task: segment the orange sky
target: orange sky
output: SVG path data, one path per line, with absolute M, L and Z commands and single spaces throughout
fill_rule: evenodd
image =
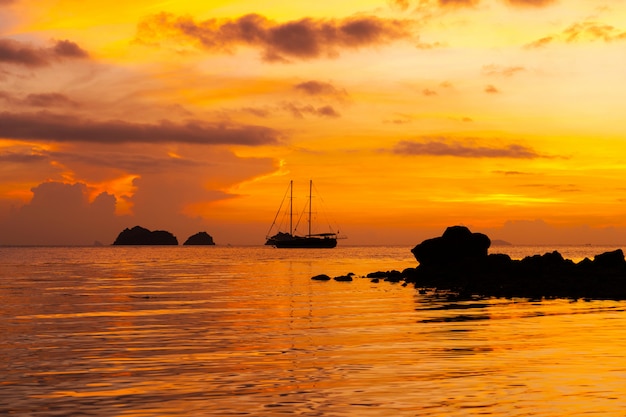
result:
M 204 229 L 220 244 L 262 244 L 289 181 L 293 179 L 300 206 L 312 177 L 331 217 L 348 239 L 340 244 L 412 244 L 441 233 L 447 225 L 464 224 L 493 238 L 520 243 L 626 243 L 626 132 L 622 103 L 626 93 L 626 3 L 616 0 L 385 0 L 302 3 L 235 1 L 129 1 L 117 7 L 100 0 L 0 0 L 0 244 L 110 244 L 121 229 L 135 225 L 171 231 L 181 240 Z

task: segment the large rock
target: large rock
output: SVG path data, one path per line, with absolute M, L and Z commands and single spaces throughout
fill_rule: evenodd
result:
M 488 254 L 488 249 L 491 242 L 488 236 L 481 233 L 472 233 L 466 226 L 451 226 L 446 229 L 442 236 L 426 240 L 414 247 L 411 251 L 421 266 L 428 267 L 447 267 L 485 259 Z
M 454 226 L 447 229 L 441 237 L 426 240 L 411 250 L 420 264 L 405 276 L 405 281 L 414 283 L 418 287 L 428 287 L 460 294 L 470 294 L 486 296 L 525 297 L 533 298 L 552 297 L 585 298 L 607 298 L 626 299 L 626 262 L 622 249 L 596 255 L 593 261 L 586 259 L 578 263 L 565 258 L 557 251 L 528 256 L 520 260 L 513 260 L 506 254 L 488 254 L 489 237 L 478 233 L 471 233 L 466 227 Z
M 183 245 L 215 245 L 215 244 L 212 237 L 208 233 L 203 231 L 204 232 L 199 232 L 191 236 L 185 241 Z
M 113 244 L 114 245 L 178 245 L 177 238 L 169 232 L 160 230 L 152 231 L 139 226 L 136 226 L 131 229 L 126 228 L 120 233 Z

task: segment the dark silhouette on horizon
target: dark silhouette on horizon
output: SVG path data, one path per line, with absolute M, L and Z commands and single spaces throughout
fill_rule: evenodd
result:
M 140 226 L 136 226 L 131 229 L 126 228 L 120 233 L 112 245 L 178 245 L 178 239 L 170 232 L 161 230 L 151 231 Z
M 199 232 L 189 237 L 183 244 L 184 245 L 215 245 L 212 236 L 210 236 L 207 232 L 203 231 L 204 232 Z

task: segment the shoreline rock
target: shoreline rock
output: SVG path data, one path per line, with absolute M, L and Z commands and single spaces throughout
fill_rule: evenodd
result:
M 443 292 L 463 297 L 468 296 L 542 299 L 547 298 L 594 299 L 605 299 L 626 300 L 626 262 L 622 248 L 596 255 L 593 260 L 587 258 L 577 263 L 563 257 L 558 251 L 549 252 L 526 257 L 520 260 L 512 260 L 508 254 L 489 254 L 490 239 L 486 235 L 472 232 L 464 226 L 453 226 L 446 229 L 442 236 L 425 240 L 411 250 L 419 264 L 414 268 L 407 268 L 402 271 L 380 271 L 371 273 L 365 276 L 375 282 L 381 280 L 392 282 L 404 281 L 404 285 L 412 284 L 423 293 L 427 290 L 438 292 Z

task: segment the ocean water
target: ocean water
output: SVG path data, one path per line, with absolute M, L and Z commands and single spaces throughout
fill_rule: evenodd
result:
M 372 271 L 413 267 L 416 263 L 407 247 L 340 247 L 330 250 L 283 250 L 266 247 L 168 247 L 0 248 L 0 415 L 19 416 L 469 416 L 626 416 L 626 302 L 596 301 L 501 299 L 451 300 L 432 293 L 420 294 L 415 288 L 386 282 L 374 283 L 362 276 Z M 615 248 L 591 247 L 496 247 L 491 252 L 508 253 L 516 258 L 557 249 L 567 258 L 578 260 Z M 320 282 L 309 279 L 316 274 L 341 275 L 352 272 L 359 276 L 352 282 Z

